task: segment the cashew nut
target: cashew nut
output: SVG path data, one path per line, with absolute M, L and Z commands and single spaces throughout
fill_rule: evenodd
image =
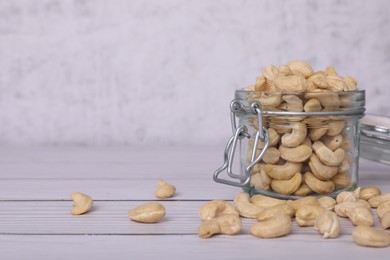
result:
M 382 217 L 383 218 L 380 218 L 381 225 L 383 229 L 388 229 L 390 226 L 390 210 L 386 211 Z
M 319 203 L 317 198 L 313 196 L 309 196 L 294 200 L 288 200 L 286 203 L 292 207 L 295 213 L 299 208 L 306 206 L 319 206 Z
M 314 225 L 314 229 L 318 230 L 322 235 L 323 233 L 323 238 L 335 238 L 339 236 L 340 232 L 340 224 L 339 220 L 337 216 L 334 212 L 326 210 L 319 215 L 318 216 L 315 221 Z
M 334 151 L 338 148 L 340 148 L 343 143 L 343 136 L 339 134 L 340 135 L 331 136 L 327 136 L 323 138 L 323 142 L 325 145 L 326 146 L 333 151 Z
M 322 107 L 324 107 L 324 110 L 329 111 L 333 111 L 338 110 L 340 106 L 340 102 L 338 93 L 332 92 L 327 92 L 314 92 L 306 93 L 305 96 L 306 99 L 310 99 L 314 98 L 318 100 L 321 104 Z
M 158 180 L 158 185 L 155 195 L 158 198 L 168 198 L 172 197 L 175 193 L 176 191 L 176 187 L 162 180 Z
M 250 85 L 248 86 L 243 88 L 243 90 L 248 91 L 255 91 L 255 86 L 254 85 Z M 251 94 L 248 95 L 251 96 Z
M 266 78 L 262 75 L 256 78 L 256 82 L 254 88 L 255 91 L 265 91 L 267 86 Z
M 237 210 L 229 202 L 221 200 L 213 200 L 206 203 L 200 207 L 199 212 L 199 216 L 202 221 L 206 221 L 214 218 L 221 215 L 228 214 L 234 214 L 238 216 L 239 216 L 239 214 Z
M 300 172 L 298 172 L 289 180 L 272 180 L 271 185 L 272 190 L 278 193 L 286 195 L 289 195 L 293 193 L 299 188 L 302 181 L 302 176 Z
M 335 185 L 333 181 L 329 180 L 325 181 L 322 181 L 316 178 L 311 172 L 307 171 L 304 175 L 304 180 L 307 185 L 315 192 L 319 194 L 326 194 L 330 193 L 335 190 Z
M 265 221 L 271 218 L 275 217 L 280 214 L 285 214 L 289 216 L 290 218 L 294 216 L 295 212 L 292 208 L 292 207 L 285 203 L 277 205 L 276 205 L 272 207 L 268 208 L 262 212 L 257 216 L 257 220 L 260 221 Z
M 281 98 L 286 102 L 284 109 L 288 111 L 297 112 L 302 112 L 303 110 L 303 103 L 301 99 L 295 95 L 285 95 Z
M 234 198 L 234 202 L 237 209 L 240 215 L 241 216 L 247 218 L 256 218 L 260 212 L 261 212 L 265 209 L 251 202 L 250 199 L 249 195 L 245 192 L 241 192 Z
M 224 214 L 226 215 L 221 215 L 217 217 L 206 221 L 201 224 L 198 230 L 198 233 L 199 237 L 204 238 L 208 238 L 216 234 L 222 234 L 233 235 L 238 233 L 241 231 L 242 225 L 241 220 L 239 216 L 235 214 Z
M 368 209 L 371 209 L 370 206 L 367 201 L 361 200 L 357 200 L 359 201 L 352 201 L 354 202 L 349 201 L 343 202 L 339 204 L 335 205 L 334 210 L 337 215 L 341 217 L 348 217 L 348 216 L 353 209 L 357 207 L 364 207 Z
M 381 190 L 379 188 L 375 187 L 364 187 L 366 188 L 362 188 L 359 195 L 359 198 L 367 201 L 372 198 L 381 194 Z
M 302 197 L 307 195 L 313 192 L 303 181 L 300 186 L 294 193 L 295 197 L 296 196 Z
M 344 173 L 348 174 L 348 172 L 350 169 L 353 162 L 353 161 L 352 157 L 348 154 L 346 154 L 344 159 L 340 165 L 338 167 L 338 172 L 341 173 L 343 172 Z
M 268 128 L 268 131 L 267 129 L 269 136 L 269 144 L 271 147 L 276 145 L 279 142 L 280 138 L 280 137 L 276 130 L 272 128 Z
M 314 226 L 315 222 L 315 221 L 319 215 L 325 211 L 327 210 L 320 206 L 311 205 L 309 206 L 303 206 L 301 207 L 296 211 L 295 218 L 299 226 Z
M 335 186 L 337 189 L 346 188 L 350 186 L 351 184 L 351 178 L 347 172 L 339 172 L 336 176 L 332 178 L 333 183 L 334 181 Z
M 78 192 L 73 192 L 70 197 L 73 201 L 74 206 L 72 209 L 71 214 L 74 215 L 78 215 L 83 214 L 89 211 L 93 206 L 93 201 L 91 197 L 85 194 Z
M 334 151 L 331 150 L 327 147 L 320 141 L 315 141 L 312 146 L 313 149 L 320 160 L 325 164 L 329 166 L 337 166 L 341 164 L 341 163 L 344 159 L 345 155 L 345 151 L 341 148 L 339 148 Z M 283 155 L 281 151 L 281 155 L 283 159 Z
M 356 226 L 352 232 L 352 236 L 355 243 L 362 246 L 375 247 L 386 247 L 390 245 L 390 236 L 386 231 L 373 228 L 374 227 L 364 226 Z
M 273 147 L 269 147 L 265 152 L 262 158 L 263 161 L 268 164 L 274 164 L 278 162 L 280 157 L 280 152 L 277 148 Z
M 271 177 L 272 179 L 281 180 L 287 180 L 292 178 L 296 172 L 300 172 L 302 169 L 302 163 L 298 163 L 290 162 L 286 161 L 283 165 L 267 164 L 263 168 L 267 175 Z
M 293 122 L 295 123 L 290 123 L 292 129 L 292 133 L 287 133 L 282 136 L 281 140 L 283 145 L 287 147 L 296 147 L 300 145 L 305 140 L 307 133 L 307 131 L 306 124 L 299 122 Z
M 317 72 L 310 76 L 307 80 L 308 88 L 307 87 L 307 92 L 318 92 L 320 89 L 327 88 L 327 84 L 325 80 L 325 76 L 326 76 L 325 72 L 319 71 L 321 72 Z
M 279 72 L 280 74 L 284 74 L 284 75 L 288 76 L 293 74 L 290 68 L 286 65 L 281 65 L 279 68 Z
M 277 77 L 279 73 L 279 69 L 276 67 L 272 65 L 270 65 L 266 67 L 263 70 L 263 74 L 266 79 L 272 81 Z
M 318 202 L 320 206 L 330 211 L 332 211 L 334 208 L 336 204 L 336 200 L 331 197 L 327 196 L 322 197 L 318 198 Z
M 260 222 L 258 222 L 250 226 L 250 233 L 255 236 L 257 237 L 266 238 L 271 238 L 283 236 L 288 234 L 291 232 L 292 224 L 290 216 L 286 214 L 279 214 L 267 220 Z
M 134 221 L 144 223 L 155 223 L 161 221 L 165 216 L 166 212 L 165 207 L 161 204 L 157 202 L 148 202 L 146 203 L 141 205 L 129 211 L 128 214 L 129 218 Z
M 279 106 L 282 101 L 282 97 L 281 93 L 275 92 L 271 93 L 267 92 L 262 92 L 258 95 L 255 95 L 255 100 L 257 100 L 261 103 L 262 107 L 268 107 L 273 108 Z
M 308 134 L 309 138 L 313 141 L 317 141 L 318 140 L 323 136 L 325 135 L 328 130 L 328 128 L 324 127 L 318 127 L 316 128 L 312 128 L 310 129 Z
M 301 76 L 295 75 L 286 76 L 282 74 L 279 74 L 276 78 L 275 76 L 274 82 L 276 89 L 281 92 L 303 92 L 305 91 L 307 87 L 306 80 L 305 78 Z
M 390 192 L 388 193 L 387 193 L 375 196 L 368 200 L 368 202 L 371 206 L 373 208 L 377 208 L 381 203 L 385 201 L 390 200 Z
M 328 123 L 329 130 L 328 128 L 327 134 L 330 136 L 335 136 L 341 134 L 345 128 L 345 122 L 343 121 L 332 121 Z
M 349 201 L 350 202 L 354 202 L 359 200 L 359 196 L 361 188 L 360 187 L 358 188 L 352 192 L 348 191 L 344 191 L 339 193 L 336 198 L 336 201 L 338 204 Z
M 327 89 L 331 91 L 346 91 L 348 90 L 347 85 L 344 80 L 344 79 L 336 75 L 332 76 L 326 76 L 326 78 L 325 79 L 328 86 Z
M 386 212 L 390 211 L 390 199 L 389 201 L 385 201 L 380 204 L 379 205 L 377 208 L 377 214 L 379 219 L 382 219 Z
M 303 108 L 305 112 L 320 112 L 322 109 L 322 107 L 320 103 L 317 99 L 314 98 L 307 100 Z
M 313 153 L 310 157 L 309 163 L 308 163 L 312 173 L 317 178 L 324 181 L 332 179 L 338 172 L 338 168 L 336 167 L 328 166 L 322 163 L 318 157 L 318 156 Z
M 272 180 L 265 172 L 262 168 L 260 171 L 253 173 L 250 179 L 250 184 L 256 188 L 257 189 L 262 189 L 266 190 L 270 189 L 270 185 Z
M 338 75 L 334 68 L 332 66 L 328 66 L 327 68 L 326 66 L 325 72 L 327 76 L 336 76 Z
M 283 200 L 270 197 L 259 194 L 256 194 L 250 198 L 250 201 L 258 206 L 262 207 L 262 208 L 266 209 L 277 206 L 283 204 L 285 204 L 285 201 Z
M 359 206 L 354 208 L 349 211 L 346 212 L 347 215 L 354 225 L 373 226 L 374 222 L 373 216 L 371 212 L 371 209 L 369 209 L 363 206 Z
M 351 91 L 353 91 L 357 89 L 357 82 L 354 78 L 350 77 L 345 77 L 344 79 L 348 90 Z
M 294 61 L 290 61 L 287 65 L 290 69 L 291 70 L 299 71 L 299 72 L 303 73 L 303 75 L 307 78 L 308 78 L 315 73 L 314 72 L 311 66 L 308 64 L 302 61 L 298 60 L 292 60 Z
M 279 143 L 280 137 L 278 133 L 275 129 L 271 128 L 268 128 L 267 131 L 268 131 L 269 139 L 269 146 L 268 150 L 271 147 L 273 147 Z M 259 141 L 258 149 L 262 149 L 264 147 L 264 143 L 262 142 L 260 143 Z M 253 139 L 250 139 L 249 142 L 251 146 L 252 147 L 253 147 L 254 141 Z
M 307 146 L 311 147 L 312 143 L 311 139 L 307 136 L 306 137 L 302 143 L 302 145 L 307 145 Z
M 287 161 L 292 162 L 303 162 L 308 159 L 311 155 L 312 154 L 312 150 L 309 146 L 305 145 L 300 145 L 296 147 L 292 148 L 285 147 L 284 145 L 280 145 L 279 149 L 281 157 L 282 158 Z

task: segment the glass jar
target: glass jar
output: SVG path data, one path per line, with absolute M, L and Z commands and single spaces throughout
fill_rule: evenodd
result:
M 283 199 L 295 199 L 306 196 L 327 196 L 336 197 L 339 192 L 347 190 L 353 190 L 357 187 L 358 175 L 359 145 L 359 120 L 364 115 L 365 107 L 365 90 L 337 92 L 308 92 L 302 93 L 264 92 L 237 90 L 230 106 L 233 135 L 229 140 L 225 150 L 224 163 L 214 174 L 214 180 L 221 183 L 241 187 L 251 195 L 260 194 Z M 239 149 L 240 161 L 240 170 L 234 174 L 232 167 L 235 155 Z M 229 178 L 219 176 L 226 170 Z

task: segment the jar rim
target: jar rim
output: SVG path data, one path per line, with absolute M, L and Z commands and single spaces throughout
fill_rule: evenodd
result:
M 250 107 L 253 106 L 253 103 L 257 103 L 258 107 L 261 109 L 264 116 L 340 116 L 355 116 L 362 117 L 365 112 L 365 90 L 342 91 L 304 92 L 281 92 L 259 91 L 245 90 L 241 89 L 235 91 L 235 101 L 239 101 L 242 105 L 243 110 L 247 112 L 251 112 Z M 325 98 L 329 100 L 329 98 L 338 98 L 345 103 L 337 109 L 331 110 L 325 110 L 317 112 L 308 112 L 304 111 L 298 112 L 292 111 L 288 111 L 271 106 L 261 104 L 261 98 L 268 98 L 274 96 L 280 96 L 279 100 L 286 95 L 294 95 L 307 100 L 314 98 L 321 100 L 321 98 Z
M 237 93 L 256 93 L 275 94 L 293 94 L 297 95 L 308 94 L 321 94 L 338 93 L 336 94 L 345 93 L 351 94 L 356 93 L 361 93 L 365 94 L 366 90 L 364 89 L 354 90 L 350 91 L 317 91 L 299 92 L 287 92 L 269 91 L 260 91 L 252 90 L 238 89 L 234 91 Z

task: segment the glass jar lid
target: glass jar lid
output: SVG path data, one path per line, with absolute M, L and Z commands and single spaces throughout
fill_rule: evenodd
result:
M 390 117 L 381 116 L 377 115 L 373 115 L 367 114 L 360 121 L 360 156 L 365 159 L 390 165 Z

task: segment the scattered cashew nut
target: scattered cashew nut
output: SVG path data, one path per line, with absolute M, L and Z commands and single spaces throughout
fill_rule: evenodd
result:
M 336 198 L 336 201 L 338 204 L 349 201 L 352 202 L 358 201 L 359 200 L 359 196 L 361 188 L 359 186 L 355 191 L 351 192 L 352 191 L 344 191 L 338 194 Z
M 239 214 L 235 207 L 228 202 L 227 201 L 219 200 L 213 200 L 206 203 L 200 207 L 199 212 L 199 216 L 202 221 L 206 221 L 214 218 L 221 215 L 228 214 L 234 214 L 238 216 Z
M 78 215 L 83 214 L 89 211 L 93 206 L 93 199 L 89 196 L 85 194 L 79 192 L 75 192 L 70 195 L 71 199 L 73 200 L 74 206 L 71 212 L 72 215 Z
M 240 215 L 241 216 L 247 218 L 256 218 L 258 214 L 264 210 L 264 208 L 257 205 L 251 202 L 250 199 L 249 195 L 245 192 L 241 192 L 234 198 L 234 202 L 237 209 Z
M 381 194 L 381 190 L 379 188 L 375 187 L 365 187 L 361 189 L 359 196 L 359 198 L 367 201 L 372 198 Z
M 319 215 L 318 216 L 315 221 L 314 225 L 314 229 L 318 230 L 322 235 L 323 233 L 323 238 L 335 238 L 339 236 L 340 232 L 340 224 L 339 220 L 337 216 L 334 212 L 326 210 Z
M 352 233 L 353 241 L 357 244 L 362 246 L 373 247 L 386 247 L 390 245 L 390 236 L 386 231 L 373 228 L 374 227 L 362 226 L 359 226 L 355 227 Z
M 259 194 L 256 194 L 250 198 L 250 201 L 258 206 L 262 207 L 265 209 L 266 209 L 277 206 L 283 204 L 285 204 L 285 200 L 278 199 L 274 198 Z
M 155 223 L 161 221 L 165 216 L 166 212 L 165 207 L 161 204 L 157 202 L 148 202 L 146 203 L 141 205 L 129 211 L 128 214 L 129 218 L 134 221 L 144 223 Z
M 327 196 L 322 197 L 318 198 L 318 202 L 320 206 L 330 211 L 332 211 L 334 208 L 336 204 L 336 200 L 334 198 Z
M 390 201 L 383 201 L 377 208 L 377 215 L 379 219 L 383 229 L 388 229 L 390 226 Z
M 326 209 L 320 206 L 310 205 L 306 206 L 299 207 L 295 214 L 295 218 L 299 226 L 314 226 L 315 222 L 315 221 L 319 215 L 325 211 L 326 211 Z
M 289 216 L 290 218 L 294 216 L 295 212 L 292 207 L 285 203 L 277 205 L 266 209 L 257 216 L 257 220 L 260 221 L 265 221 L 276 216 L 280 214 L 285 214 Z
M 377 208 L 381 203 L 385 201 L 390 200 L 390 192 L 388 193 L 387 193 L 375 196 L 368 200 L 368 202 L 371 206 L 373 208 Z
M 176 191 L 176 187 L 162 180 L 158 180 L 158 185 L 155 195 L 158 198 L 168 198 L 172 197 L 175 193 Z
M 368 202 L 363 200 L 360 200 L 356 201 L 348 201 L 340 203 L 336 205 L 335 204 L 334 210 L 337 215 L 341 217 L 348 217 L 348 215 L 354 208 L 359 207 L 364 207 L 368 209 L 372 209 L 371 208 Z
M 201 224 L 198 230 L 198 233 L 199 237 L 204 238 L 208 238 L 214 235 L 218 234 L 222 234 L 233 235 L 238 233 L 241 231 L 242 225 L 241 220 L 239 216 L 235 214 L 224 214 L 212 219 L 206 221 Z
M 313 196 L 309 196 L 294 200 L 288 200 L 286 203 L 292 207 L 295 212 L 300 208 L 306 206 L 311 206 L 311 205 L 315 206 L 319 206 L 319 203 L 317 198 Z
M 273 238 L 287 235 L 291 232 L 292 224 L 292 222 L 290 216 L 286 214 L 279 214 L 275 216 L 274 216 L 267 220 L 253 224 L 250 227 L 250 233 L 253 235 L 257 237 L 266 238 Z

